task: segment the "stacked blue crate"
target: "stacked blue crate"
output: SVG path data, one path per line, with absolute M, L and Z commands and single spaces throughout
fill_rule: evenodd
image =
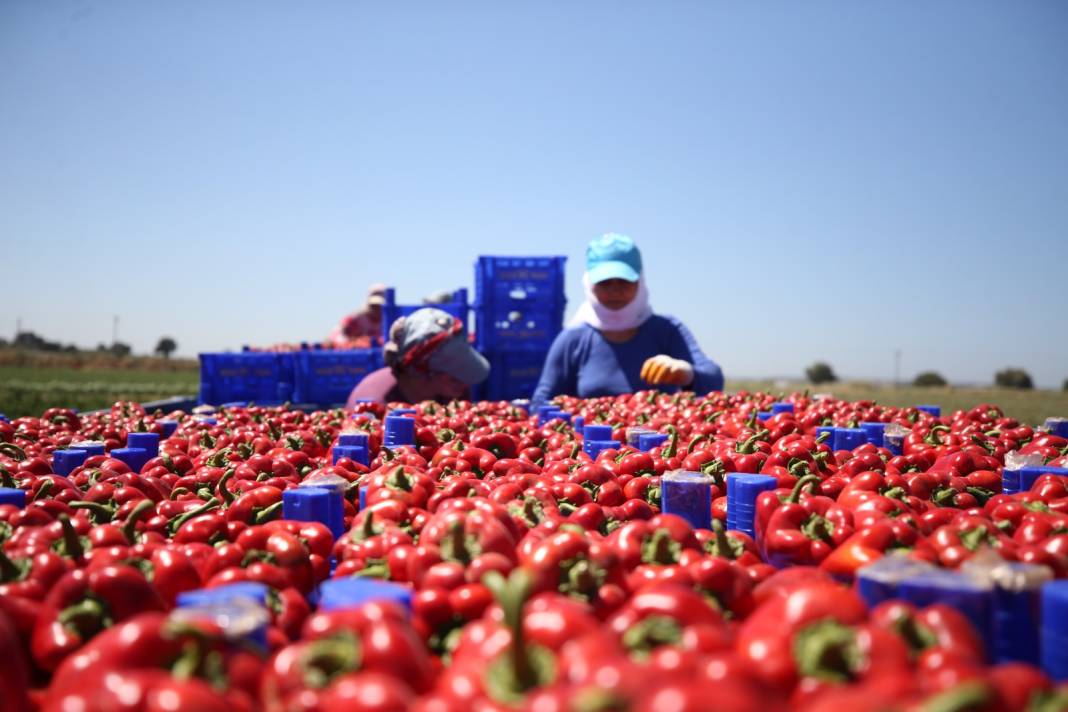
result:
M 245 352 L 241 353 L 203 353 L 199 355 L 201 370 L 199 402 L 216 405 L 235 401 L 278 402 L 291 399 L 292 393 L 291 380 L 284 379 L 285 367 L 281 354 Z
M 452 294 L 452 301 L 447 303 L 408 305 L 401 305 L 396 303 L 395 289 L 387 288 L 384 295 L 385 302 L 382 306 L 382 337 L 383 343 L 388 341 L 390 328 L 397 319 L 403 316 L 407 316 L 419 309 L 427 307 L 432 307 L 446 312 L 461 320 L 466 330 L 470 330 L 468 319 L 470 308 L 468 301 L 468 292 L 466 288 L 457 289 Z
M 293 398 L 294 402 L 330 406 L 344 404 L 353 388 L 368 374 L 383 365 L 381 348 L 349 350 L 302 350 L 294 354 L 294 383 Z
M 565 257 L 518 257 L 480 256 L 475 266 L 475 319 L 476 348 L 490 360 L 491 375 L 478 391 L 477 397 L 492 400 L 507 400 L 530 397 L 538 381 L 549 347 L 562 328 L 565 305 L 564 276 Z

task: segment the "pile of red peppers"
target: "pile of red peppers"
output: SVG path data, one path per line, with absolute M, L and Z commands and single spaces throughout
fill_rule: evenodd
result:
M 118 403 L 108 412 L 81 414 L 62 408 L 0 424 L 0 485 L 27 491 L 27 507 L 0 505 L 0 701 L 9 712 L 216 711 L 322 712 L 371 710 L 580 712 L 629 710 L 1006 712 L 1068 710 L 1068 690 L 1026 663 L 990 665 L 980 637 L 963 614 L 941 603 L 920 609 L 894 599 L 869 609 L 852 586 L 857 571 L 893 551 L 952 570 L 978 553 L 1047 566 L 1057 578 L 1068 576 L 1068 480 L 1050 474 L 1019 495 L 1000 492 L 1006 454 L 1029 454 L 1052 466 L 1068 466 L 1068 441 L 1019 423 L 988 403 L 938 419 L 923 411 L 791 394 L 794 411 L 757 420 L 776 398 L 762 393 L 696 395 L 643 393 L 588 400 L 559 397 L 555 405 L 591 424 L 611 425 L 619 445 L 590 458 L 568 422 L 543 423 L 507 403 L 418 404 L 415 447 L 383 448 L 381 406 L 316 411 L 254 406 L 218 410 L 212 423 L 187 412 L 148 413 L 136 403 Z M 175 600 L 182 592 L 243 581 L 267 584 L 267 641 L 255 641 L 226 625 L 181 615 Z M 324 524 L 282 520 L 282 492 L 323 474 L 345 479 L 345 534 L 336 541 Z M 165 416 L 180 425 L 138 473 L 108 455 L 92 457 L 66 477 L 52 473 L 51 452 L 90 439 L 118 449 L 132 432 L 161 432 Z M 660 476 L 677 468 L 705 474 L 711 484 L 713 526 L 704 531 L 660 510 Z M 317 611 L 316 590 L 325 579 L 358 576 L 387 580 L 413 589 L 412 609 L 377 600 L 352 609 Z M 779 487 L 758 497 L 754 537 L 726 529 L 726 475 L 733 472 L 771 474 Z M 836 452 L 815 433 L 818 426 L 892 422 L 909 429 L 900 456 L 872 444 Z M 357 429 L 369 433 L 370 467 L 330 455 L 340 433 Z M 669 435 L 665 443 L 646 453 L 624 444 L 632 425 Z

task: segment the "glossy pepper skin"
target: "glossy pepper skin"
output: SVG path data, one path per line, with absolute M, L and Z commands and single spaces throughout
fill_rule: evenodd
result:
M 57 582 L 47 596 L 33 633 L 32 650 L 35 662 L 45 670 L 55 670 L 63 660 L 98 633 L 139 613 L 164 610 L 165 605 L 159 594 L 137 569 L 122 564 L 95 569 L 77 569 L 66 574 Z
M 262 651 L 229 641 L 215 624 L 209 621 L 172 618 L 156 611 L 138 615 L 102 633 L 64 661 L 55 674 L 47 694 L 49 709 L 78 709 L 81 703 L 89 709 L 118 709 L 120 700 L 131 709 L 151 709 L 161 695 L 172 696 L 186 705 L 206 704 L 214 710 L 220 703 L 236 710 L 253 710 L 257 682 L 263 669 Z
M 786 502 L 776 509 L 769 519 L 762 538 L 763 546 L 768 562 L 780 568 L 789 565 L 810 565 L 819 564 L 848 539 L 854 531 L 852 517 L 849 511 L 839 506 L 830 498 L 814 495 L 803 502 Z
M 30 684 L 29 670 L 22 643 L 18 630 L 5 611 L 0 607 L 0 660 L 4 661 L 0 669 L 0 700 L 4 700 L 4 709 L 13 712 L 29 712 L 31 708 L 27 694 Z
M 863 624 L 867 618 L 866 607 L 856 594 L 836 584 L 816 583 L 809 581 L 784 589 L 781 594 L 770 598 L 756 609 L 742 624 L 738 632 L 735 647 L 738 654 L 751 665 L 756 675 L 767 684 L 781 690 L 791 690 L 803 674 L 804 666 L 812 662 L 795 657 L 795 638 L 812 625 L 826 623 L 849 627 Z

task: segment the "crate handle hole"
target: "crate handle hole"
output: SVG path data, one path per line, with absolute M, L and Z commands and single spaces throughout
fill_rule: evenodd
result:
M 520 300 L 525 300 L 528 296 L 526 291 L 521 288 L 517 287 L 512 289 L 509 293 L 509 297 L 513 299 Z

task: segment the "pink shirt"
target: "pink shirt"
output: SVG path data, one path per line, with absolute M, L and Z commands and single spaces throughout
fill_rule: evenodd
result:
M 380 321 L 374 321 L 366 310 L 362 310 L 344 317 L 336 328 L 331 332 L 330 339 L 331 343 L 342 345 L 353 339 L 363 336 L 375 338 L 380 337 L 382 325 Z
M 382 404 L 393 401 L 402 401 L 403 397 L 398 388 L 396 379 L 389 367 L 385 367 L 370 373 L 361 380 L 353 390 L 347 400 L 346 407 L 351 408 L 356 405 L 357 400 L 370 400 Z

